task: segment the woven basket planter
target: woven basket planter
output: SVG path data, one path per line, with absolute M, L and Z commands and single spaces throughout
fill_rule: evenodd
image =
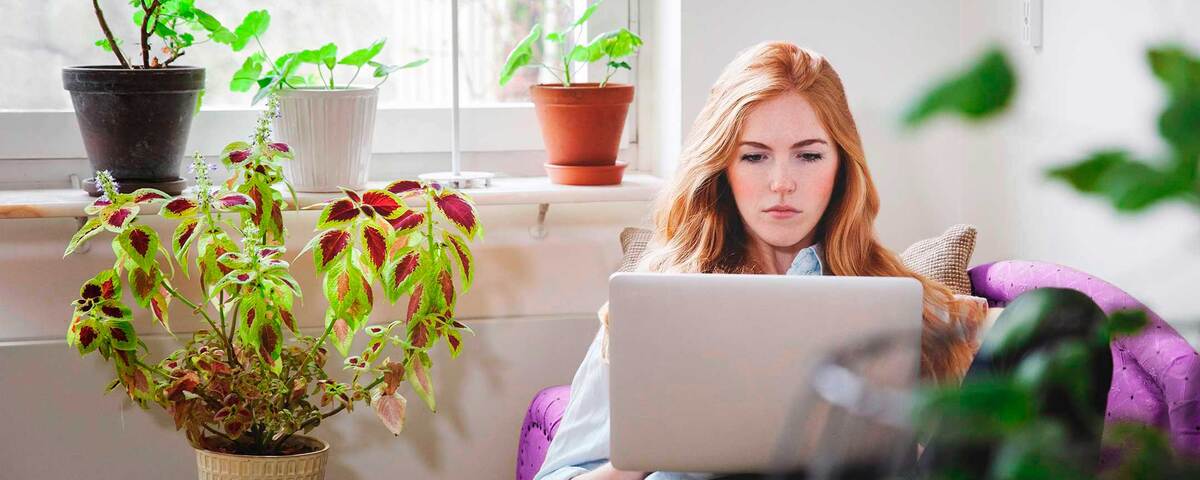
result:
M 196 449 L 198 476 L 199 480 L 324 480 L 329 448 L 328 444 L 315 438 L 297 436 L 298 440 L 311 445 L 318 450 L 308 453 L 285 456 L 261 456 L 228 454 Z

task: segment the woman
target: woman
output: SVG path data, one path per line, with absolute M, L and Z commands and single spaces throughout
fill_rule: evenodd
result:
M 865 161 L 861 142 L 837 73 L 822 56 L 788 43 L 770 42 L 757 45 L 741 53 L 720 75 L 685 144 L 675 181 L 665 189 L 654 214 L 655 236 L 638 270 L 659 272 L 882 276 L 913 277 L 922 283 L 924 294 L 921 376 L 941 382 L 958 380 L 971 361 L 973 328 L 945 315 L 954 297 L 945 286 L 915 274 L 876 240 L 873 225 L 880 204 Z M 608 464 L 608 374 L 606 362 L 606 309 L 601 309 L 601 327 L 572 383 L 572 397 L 537 479 L 702 478 L 695 474 L 620 472 Z

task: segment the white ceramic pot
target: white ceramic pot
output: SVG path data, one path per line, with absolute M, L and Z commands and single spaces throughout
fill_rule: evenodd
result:
M 326 90 L 317 88 L 283 89 L 279 92 L 280 117 L 274 120 L 274 132 L 276 140 L 288 144 L 295 157 L 293 161 L 284 161 L 286 176 L 296 190 L 302 192 L 338 192 L 340 186 L 356 190 L 365 189 L 371 156 L 374 127 L 378 97 L 378 88 L 349 87 L 344 89 Z
M 199 480 L 324 480 L 329 448 L 328 444 L 318 439 L 297 435 L 295 439 L 310 445 L 318 450 L 309 453 L 285 456 L 260 456 L 228 454 L 196 449 Z

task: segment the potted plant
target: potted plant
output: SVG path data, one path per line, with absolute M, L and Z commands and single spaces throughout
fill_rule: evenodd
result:
M 463 333 L 471 330 L 454 318 L 456 291 L 452 270 L 457 270 L 462 291 L 470 287 L 474 267 L 468 242 L 481 234 L 472 202 L 462 194 L 435 184 L 401 180 L 379 190 L 351 191 L 324 206 L 317 227 L 319 232 L 309 244 L 328 301 L 323 332 L 317 337 L 303 334 L 293 313 L 293 302 L 302 292 L 284 256 L 282 223 L 269 220 L 284 207 L 280 196 L 254 192 L 265 187 L 277 192 L 284 180 L 281 163 L 292 156 L 288 146 L 270 141 L 270 127 L 277 101 L 272 99 L 252 142 L 230 143 L 222 159 L 233 175 L 219 187 L 208 177 L 209 167 L 197 153 L 193 164 L 197 185 L 194 191 L 174 197 L 150 188 L 123 193 L 106 171 L 96 175 L 103 195 L 85 210 L 92 217 L 71 239 L 66 254 L 102 232 L 113 232 L 114 265 L 85 282 L 76 301 L 66 340 L 83 355 L 95 352 L 115 365 L 116 375 L 108 389 L 120 387 L 143 408 L 152 404 L 165 408 L 196 450 L 201 479 L 322 478 L 329 445 L 304 435 L 326 419 L 362 403 L 371 407 L 387 429 L 398 435 L 404 424 L 406 402 L 399 389 L 406 380 L 431 409 L 435 408 L 429 351 L 443 338 L 453 358 L 461 351 Z M 208 327 L 192 334 L 180 348 L 155 362 L 132 323 L 134 305 L 147 311 L 169 333 L 168 306 L 174 300 L 182 303 Z M 380 286 L 391 303 L 408 296 L 407 315 L 368 326 L 376 286 Z M 140 209 L 162 203 L 161 216 L 179 221 L 173 232 L 160 234 L 138 220 Z M 341 353 L 349 381 L 342 381 L 329 374 L 327 343 Z M 201 284 L 200 298 L 189 298 L 178 289 L 175 271 Z M 352 357 L 348 348 L 359 332 L 366 332 L 367 348 Z
M 360 189 L 365 188 L 371 156 L 375 117 L 380 85 L 386 81 L 391 73 L 425 64 L 429 59 L 421 59 L 402 65 L 387 65 L 374 60 L 384 47 L 387 39 L 380 39 L 367 47 L 353 51 L 339 58 L 337 44 L 328 43 L 317 49 L 290 52 L 272 59 L 258 40 L 269 24 L 269 14 L 265 10 L 252 13 L 256 18 L 253 36 L 260 50 L 248 56 L 231 80 L 230 87 L 232 91 L 245 92 L 258 85 L 253 104 L 272 93 L 278 93 L 281 103 L 280 116 L 276 121 L 276 133 L 280 140 L 297 148 L 295 159 L 284 167 L 288 178 L 296 189 L 303 192 L 338 192 L 341 188 Z M 378 83 L 368 86 L 354 84 L 364 67 L 370 67 Z M 338 65 L 353 68 L 353 75 L 344 83 L 337 83 L 334 70 Z M 312 65 L 316 75 L 303 76 L 297 72 L 305 65 Z M 233 45 L 236 52 L 246 45 Z
M 531 31 L 510 53 L 501 71 L 500 85 L 505 85 L 519 68 L 529 66 L 546 68 L 560 83 L 533 85 L 531 95 L 549 158 L 545 167 L 552 183 L 576 185 L 602 185 L 619 184 L 626 164 L 616 162 L 620 140 L 629 106 L 635 96 L 633 85 L 609 83 L 611 77 L 618 69 L 630 69 L 630 65 L 622 60 L 634 54 L 643 43 L 640 37 L 624 28 L 599 34 L 586 44 L 581 43 L 579 38 L 582 28 L 601 2 L 592 3 L 565 31 L 547 33 L 544 40 L 560 45 L 562 54 L 556 60 L 533 63 L 533 47 L 543 39 L 541 25 L 536 23 Z M 580 83 L 572 81 L 579 64 L 586 64 L 605 61 L 606 75 L 600 82 Z
M 104 38 L 96 41 L 96 45 L 113 54 L 117 61 L 116 65 L 69 66 L 63 69 L 64 88 L 70 93 L 86 151 L 93 170 L 109 171 L 126 193 L 141 188 L 153 188 L 173 195 L 181 192 L 185 185 L 180 170 L 193 114 L 197 110 L 204 86 L 205 70 L 200 67 L 174 65 L 197 40 L 197 35 L 205 35 L 215 43 L 245 42 L 243 27 L 233 31 L 222 26 L 218 20 L 194 5 L 194 0 L 149 0 L 131 3 L 136 8 L 132 17 L 138 29 L 138 54 L 131 58 L 122 49 L 122 41 L 115 37 L 97 0 L 93 0 L 92 5 Z M 94 197 L 102 193 L 94 179 L 88 179 L 83 186 Z

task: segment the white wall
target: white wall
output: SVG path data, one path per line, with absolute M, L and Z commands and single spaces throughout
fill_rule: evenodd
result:
M 315 434 L 333 444 L 329 479 L 402 478 L 427 479 L 510 478 L 515 467 L 518 433 L 528 403 L 539 388 L 569 382 L 597 328 L 595 311 L 607 297 L 607 277 L 621 263 L 617 235 L 623 226 L 640 224 L 647 210 L 644 201 L 601 205 L 552 205 L 547 218 L 548 236 L 538 241 L 527 233 L 536 220 L 537 205 L 481 208 L 486 237 L 474 247 L 477 269 L 474 287 L 459 299 L 459 314 L 478 334 L 464 338 L 464 353 L 452 362 L 440 347 L 435 350 L 434 378 L 440 411 L 432 415 L 407 387 L 401 391 L 411 400 L 405 432 L 394 438 L 368 408 L 330 418 Z M 72 219 L 0 220 L 0 393 L 0 479 L 66 478 L 195 478 L 194 454 L 163 410 L 142 412 L 117 392 L 105 396 L 101 389 L 112 377 L 111 366 L 94 355 L 82 358 L 63 341 L 73 299 L 83 281 L 113 261 L 110 247 L 99 241 L 87 254 L 61 259 L 62 251 L 75 227 Z M 293 271 L 308 293 L 296 317 L 316 335 L 326 304 L 316 286 L 308 256 L 295 262 Z M 314 211 L 288 217 L 290 253 L 297 253 L 315 224 Z M 173 329 L 183 337 L 199 326 L 176 301 L 171 310 Z M 376 322 L 399 318 L 400 308 L 380 308 L 384 296 L 377 295 Z M 158 352 L 178 346 L 169 336 L 157 335 L 147 341 Z M 158 331 L 140 311 L 135 323 L 141 333 Z M 166 220 L 147 217 L 148 223 L 162 231 Z M 195 297 L 195 286 L 181 281 L 185 292 Z
M 980 230 L 977 261 L 1017 258 L 1051 261 L 1079 268 L 1114 283 L 1134 295 L 1176 326 L 1200 322 L 1200 298 L 1194 294 L 1200 277 L 1200 215 L 1180 204 L 1163 205 L 1136 216 L 1117 214 L 1105 200 L 1079 195 L 1065 185 L 1044 179 L 1044 169 L 1083 158 L 1087 153 L 1103 147 L 1125 147 L 1147 157 L 1166 151 L 1156 132 L 1157 117 L 1166 98 L 1145 61 L 1145 49 L 1164 41 L 1178 41 L 1200 54 L 1200 33 L 1194 27 L 1200 18 L 1200 3 L 1189 1 L 1052 0 L 1044 2 L 1044 41 L 1040 51 L 1020 43 L 1019 0 L 962 0 L 962 30 L 963 54 L 973 54 L 994 41 L 1006 46 L 1021 79 L 1015 105 L 1005 117 L 973 133 L 968 158 L 971 172 L 964 180 L 976 194 L 968 209 Z

